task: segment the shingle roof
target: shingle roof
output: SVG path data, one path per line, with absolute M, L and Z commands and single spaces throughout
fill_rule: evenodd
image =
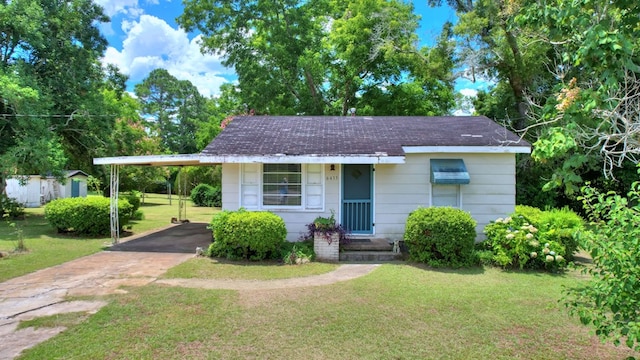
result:
M 230 155 L 317 155 L 321 156 L 372 155 L 384 153 L 390 156 L 404 156 L 403 146 L 505 146 L 530 147 L 529 143 L 484 116 L 471 117 L 444 116 L 440 117 L 357 117 L 303 116 L 240 116 L 234 118 L 220 134 L 203 150 L 202 154 L 211 156 Z

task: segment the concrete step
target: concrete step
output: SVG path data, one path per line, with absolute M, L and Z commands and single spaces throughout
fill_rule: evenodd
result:
M 381 262 L 402 260 L 402 253 L 395 253 L 391 251 L 344 251 L 340 253 L 339 258 L 340 261 L 350 261 Z
M 343 250 L 348 251 L 393 251 L 393 244 L 386 239 L 364 239 L 354 238 L 347 244 L 342 245 Z

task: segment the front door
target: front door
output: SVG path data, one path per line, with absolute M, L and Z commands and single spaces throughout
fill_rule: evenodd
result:
M 343 188 L 342 211 L 342 225 L 348 231 L 354 234 L 373 234 L 372 187 L 372 166 L 367 164 L 345 164 L 343 167 Z

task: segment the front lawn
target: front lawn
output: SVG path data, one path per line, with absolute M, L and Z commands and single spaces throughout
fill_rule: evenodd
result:
M 10 227 L 6 221 L 0 221 L 0 251 L 9 256 L 0 258 L 0 282 L 48 267 L 60 264 L 81 257 L 101 251 L 105 247 L 111 244 L 110 237 L 91 238 L 64 234 L 57 234 L 56 230 L 49 226 L 44 216 L 44 207 L 38 208 L 28 208 L 25 219 L 12 221 L 23 231 L 25 245 L 28 251 L 21 253 L 13 253 L 17 243 L 17 237 L 14 227 Z M 127 234 L 132 235 L 160 228 L 170 225 L 172 217 L 177 217 L 178 211 L 178 197 L 173 194 L 170 205 L 170 200 L 167 195 L 155 194 L 146 194 L 145 203 L 140 208 L 144 214 L 144 219 L 131 221 Z M 187 201 L 186 215 L 189 220 L 195 222 L 209 222 L 217 210 L 213 208 L 192 206 L 191 201 Z M 126 237 L 121 240 L 126 241 Z
M 172 359 L 269 359 L 292 358 L 317 359 L 619 359 L 639 353 L 603 344 L 574 318 L 570 318 L 558 302 L 562 286 L 572 286 L 583 280 L 576 272 L 563 275 L 529 272 L 507 272 L 492 268 L 464 270 L 432 270 L 408 264 L 386 264 L 364 277 L 327 286 L 255 291 L 234 291 L 191 289 L 153 285 L 128 289 L 128 294 L 112 296 L 109 304 L 82 324 L 74 325 L 72 321 L 68 331 L 25 352 L 24 359 L 60 358 L 71 359 L 101 358 Z M 216 268 L 219 264 L 204 263 L 200 266 Z

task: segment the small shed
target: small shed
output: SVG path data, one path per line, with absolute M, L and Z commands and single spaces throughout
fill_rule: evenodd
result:
M 64 174 L 65 182 L 60 182 L 56 177 L 36 175 L 18 175 L 8 179 L 7 178 L 6 187 L 7 196 L 14 199 L 26 207 L 38 207 L 51 201 L 58 198 L 77 197 L 87 197 L 87 181 L 88 175 L 84 172 L 80 170 L 68 170 Z

